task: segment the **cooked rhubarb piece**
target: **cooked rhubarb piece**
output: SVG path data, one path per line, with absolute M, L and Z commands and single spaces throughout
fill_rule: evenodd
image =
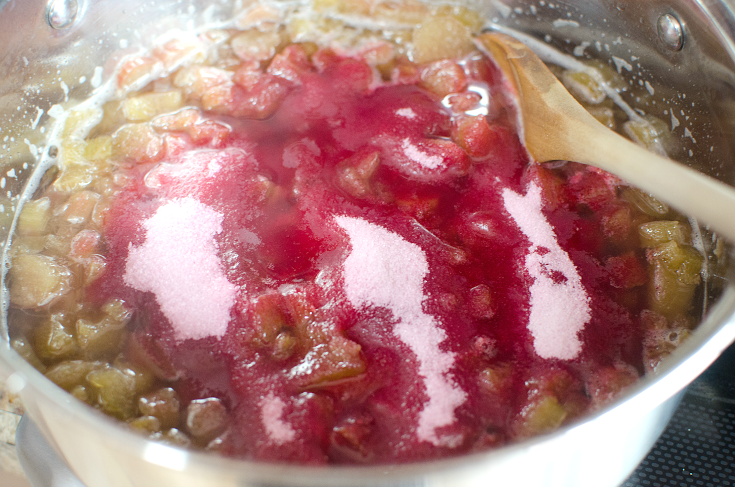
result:
M 653 247 L 668 242 L 673 241 L 681 245 L 689 244 L 691 231 L 686 224 L 676 221 L 653 221 L 639 226 L 639 234 L 642 247 Z
M 158 115 L 168 113 L 176 110 L 182 107 L 183 100 L 181 92 L 177 91 L 170 91 L 161 93 L 148 93 L 141 95 L 128 98 L 123 103 L 121 108 L 126 119 L 131 122 L 144 122 L 149 120 Z
M 61 387 L 69 391 L 76 387 L 87 384 L 87 377 L 89 373 L 105 366 L 104 362 L 77 360 L 71 360 L 62 362 L 52 367 L 46 372 L 46 376 L 55 383 Z
M 113 367 L 106 367 L 90 372 L 86 378 L 94 388 L 97 394 L 97 401 L 99 405 L 103 410 L 112 415 L 122 419 L 127 419 L 133 416 L 136 411 L 136 399 L 135 376 Z
M 152 433 L 156 433 L 161 431 L 161 426 L 160 422 L 157 417 L 151 416 L 141 416 L 128 421 L 128 424 L 134 429 L 143 432 L 151 434 Z
M 18 220 L 17 231 L 19 235 L 42 235 L 46 233 L 46 227 L 51 216 L 51 203 L 49 198 L 41 198 L 30 202 L 24 206 Z
M 174 389 L 167 387 L 141 396 L 138 401 L 138 406 L 141 414 L 157 418 L 162 428 L 170 428 L 178 426 L 180 422 L 180 403 L 178 395 Z
M 10 296 L 11 302 L 21 307 L 30 308 L 45 306 L 56 300 L 71 289 L 71 273 L 67 267 L 57 262 L 53 257 L 37 254 L 21 254 L 14 258 L 12 267 L 9 273 L 10 289 Z
M 227 424 L 227 412 L 225 407 L 219 399 L 215 398 L 207 398 L 193 401 L 188 405 L 186 416 L 186 428 L 193 438 L 200 442 L 207 443 L 223 432 Z

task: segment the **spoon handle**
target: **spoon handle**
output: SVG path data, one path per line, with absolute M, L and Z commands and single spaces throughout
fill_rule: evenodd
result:
M 712 229 L 729 240 L 735 242 L 735 188 L 730 186 L 681 164 L 652 153 L 604 127 L 600 124 L 583 124 L 579 123 L 575 131 L 579 141 L 575 150 L 577 161 L 594 165 L 616 175 L 633 185 L 650 193 L 685 214 L 704 222 Z M 583 141 L 595 141 L 591 145 Z
M 735 243 L 735 188 L 666 158 L 653 154 L 610 130 L 594 118 L 579 104 L 539 58 L 527 46 L 506 35 L 487 33 L 477 39 L 477 47 L 491 57 L 506 77 L 509 89 L 516 94 L 522 139 L 530 155 L 537 161 L 564 160 L 579 162 L 601 168 L 650 193 L 687 215 L 695 217 L 731 241 Z

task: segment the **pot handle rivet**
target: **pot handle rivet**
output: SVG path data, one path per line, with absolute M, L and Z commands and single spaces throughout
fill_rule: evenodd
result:
M 672 14 L 668 13 L 659 17 L 657 24 L 658 34 L 661 41 L 669 48 L 674 51 L 678 51 L 682 49 L 684 42 L 684 32 L 682 24 L 678 18 Z
M 50 0 L 48 4 L 47 15 L 47 21 L 50 27 L 59 30 L 68 29 L 74 23 L 79 9 L 78 0 Z

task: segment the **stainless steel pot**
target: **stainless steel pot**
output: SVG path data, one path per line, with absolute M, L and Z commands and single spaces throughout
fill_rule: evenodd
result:
M 662 364 L 655 375 L 645 378 L 615 403 L 580 422 L 555 433 L 494 451 L 438 462 L 392 466 L 311 468 L 237 461 L 156 444 L 131 433 L 59 390 L 9 348 L 6 323 L 0 345 L 0 364 L 9 388 L 20 395 L 30 415 L 84 483 L 90 487 L 304 485 L 474 485 L 615 486 L 624 480 L 644 456 L 670 419 L 683 388 L 709 365 L 735 337 L 735 291 L 719 270 L 709 276 L 710 294 L 705 298 L 706 316 L 694 334 Z M 732 184 L 735 160 L 735 3 L 728 0 L 629 1 L 619 0 L 495 0 L 466 2 L 483 12 L 492 26 L 524 32 L 574 56 L 598 58 L 611 64 L 630 84 L 623 97 L 631 104 L 670 123 L 677 143 L 676 159 Z M 157 36 L 171 29 L 186 29 L 221 18 L 242 7 L 242 1 L 188 0 L 0 0 L 0 191 L 0 227 L 6 240 L 17 208 L 23 203 L 23 192 L 39 160 L 44 159 L 49 126 L 60 109 L 86 97 L 112 73 L 120 58 L 149 44 Z

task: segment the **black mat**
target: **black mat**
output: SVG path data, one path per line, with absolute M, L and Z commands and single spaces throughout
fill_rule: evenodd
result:
M 708 487 L 735 486 L 735 346 L 731 346 L 711 367 L 690 386 L 666 430 L 648 455 L 630 478 L 624 483 L 622 487 L 664 487 L 697 486 Z

